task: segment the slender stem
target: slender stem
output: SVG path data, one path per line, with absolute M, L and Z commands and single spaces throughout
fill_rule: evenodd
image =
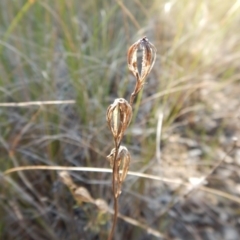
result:
M 30 0 L 26 2 L 16 15 L 9 26 L 7 30 L 2 37 L 3 42 L 7 42 L 7 41 L 9 38 L 14 29 L 15 29 L 20 22 L 21 20 L 33 4 L 35 2 Z M 1 55 L 4 47 L 4 45 L 0 45 L 0 53 Z
M 130 100 L 130 104 L 132 107 L 135 97 L 136 97 L 136 93 L 134 91 L 131 95 Z
M 108 240 L 112 240 L 113 239 L 114 231 L 115 233 L 115 228 L 117 223 L 118 213 L 118 197 L 114 196 L 114 211 L 113 220 L 111 232 L 108 238 Z
M 118 152 L 120 144 L 117 143 L 117 141 L 115 141 L 115 154 L 113 164 L 112 182 L 112 187 L 114 199 L 114 211 L 112 227 L 111 231 L 109 235 L 108 240 L 112 240 L 114 235 L 115 229 L 117 223 L 118 211 L 118 194 L 116 194 L 116 190 L 118 191 L 115 180 L 116 178 L 116 174 L 118 174 L 118 170 L 117 161 Z

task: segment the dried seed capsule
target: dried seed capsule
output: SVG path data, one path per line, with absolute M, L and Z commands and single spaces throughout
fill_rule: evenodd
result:
M 113 169 L 114 181 L 113 185 L 114 184 L 113 190 L 116 197 L 118 197 L 121 193 L 121 188 L 122 184 L 125 179 L 127 175 L 130 163 L 130 154 L 127 148 L 123 146 L 120 146 L 116 157 L 115 158 L 116 150 L 115 148 L 111 150 L 111 152 L 107 157 L 107 158 L 110 162 L 110 165 Z M 114 159 L 115 161 L 115 166 L 114 163 Z
M 116 152 L 115 148 L 113 148 L 110 153 L 107 157 L 108 162 L 109 161 L 111 169 L 112 167 L 113 169 L 113 165 L 115 156 L 115 152 Z
M 59 171 L 59 176 L 61 180 L 64 184 L 70 188 L 74 188 L 72 187 L 76 186 L 73 181 L 69 173 L 70 172 L 65 171 L 61 171 L 60 173 Z
M 94 202 L 94 200 L 91 196 L 89 192 L 85 187 L 77 186 L 73 181 L 69 173 L 70 172 L 65 171 L 61 171 L 59 174 L 61 180 L 71 191 L 76 201 L 80 204 L 83 202 Z
M 156 49 L 153 44 L 149 42 L 149 40 L 145 37 L 143 37 L 143 38 L 134 43 L 129 49 L 128 51 L 128 55 L 127 57 L 129 70 L 133 73 L 137 80 L 137 85 L 135 89 L 135 94 L 139 92 L 141 89 L 144 83 L 146 78 L 150 72 L 155 62 L 156 56 Z M 138 51 L 142 51 L 142 59 L 141 63 L 138 63 L 137 56 Z M 140 66 L 141 71 L 139 72 L 138 66 Z
M 137 53 L 139 46 L 139 41 L 138 41 L 131 46 L 130 47 L 128 51 L 127 58 L 128 65 L 129 69 L 133 74 L 136 78 L 137 80 L 139 79 L 139 75 L 137 61 Z
M 79 202 L 94 202 L 94 200 L 87 189 L 84 187 L 79 187 L 73 192 L 75 199 Z
M 109 212 L 109 208 L 106 201 L 102 199 L 96 199 L 95 202 L 95 204 L 100 211 L 105 212 Z
M 119 145 L 122 139 L 123 135 L 131 120 L 132 114 L 132 108 L 128 102 L 124 99 L 122 98 L 118 98 L 120 99 L 115 99 L 114 103 L 109 106 L 107 110 L 106 119 L 109 127 L 113 135 L 115 142 Z
M 127 148 L 124 146 L 120 146 L 118 156 L 119 159 L 121 159 L 120 162 L 120 171 L 121 171 L 120 176 L 120 180 L 122 183 L 125 179 L 127 175 L 130 163 L 130 161 L 131 157 L 129 152 Z

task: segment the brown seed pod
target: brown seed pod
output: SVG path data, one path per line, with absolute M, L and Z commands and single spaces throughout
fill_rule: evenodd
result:
M 106 119 L 109 127 L 113 135 L 115 142 L 119 146 L 123 136 L 123 135 L 131 120 L 132 114 L 132 108 L 128 102 L 125 99 L 121 98 L 117 98 L 119 99 L 115 99 L 114 103 L 109 106 L 107 110 Z
M 133 74 L 136 78 L 137 80 L 139 79 L 139 75 L 137 63 L 137 53 L 139 46 L 139 41 L 138 41 L 131 46 L 130 47 L 128 51 L 127 58 L 128 65 L 129 69 Z
M 76 201 L 80 204 L 83 202 L 94 202 L 94 200 L 91 196 L 91 195 L 88 190 L 84 187 L 76 185 L 73 181 L 69 173 L 70 172 L 65 171 L 61 171 L 59 174 L 61 180 L 71 191 Z
M 131 157 L 129 152 L 127 148 L 123 146 L 120 146 L 118 155 L 121 160 L 120 165 L 120 171 L 121 171 L 120 175 L 120 179 L 121 183 L 124 181 L 127 175 L 130 163 L 130 161 Z
M 70 188 L 74 188 L 74 186 L 76 186 L 73 182 L 73 181 L 69 173 L 70 172 L 64 171 L 60 171 L 59 174 L 60 179 L 64 184 Z
M 110 154 L 107 157 L 110 163 L 110 165 L 113 169 L 114 179 L 114 183 L 116 187 L 114 188 L 115 190 L 114 195 L 115 193 L 115 197 L 118 197 L 121 193 L 121 188 L 122 184 L 126 177 L 128 172 L 131 157 L 129 152 L 127 148 L 123 146 L 120 146 L 118 151 L 118 155 L 115 158 L 116 150 L 115 148 L 112 149 Z M 115 170 L 114 167 L 114 160 L 115 159 Z
M 109 210 L 109 206 L 108 206 L 106 201 L 102 199 L 96 199 L 94 202 L 98 209 L 103 212 L 108 212 Z
M 82 201 L 80 202 L 92 202 L 93 204 L 94 200 L 87 189 L 84 187 L 77 187 L 75 191 L 73 193 L 75 198 L 78 202 Z
M 129 70 L 131 71 L 136 78 L 137 82 L 133 95 L 136 95 L 142 88 L 144 84 L 146 78 L 149 74 L 155 62 L 156 58 L 156 49 L 152 43 L 145 37 L 142 38 L 129 47 L 127 58 Z M 138 63 L 138 59 L 137 56 L 139 51 L 142 51 L 142 58 L 141 63 Z M 137 67 L 140 66 L 141 72 Z

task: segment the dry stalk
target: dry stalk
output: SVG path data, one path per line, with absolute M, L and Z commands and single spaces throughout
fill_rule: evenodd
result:
M 82 167 L 71 167 L 55 166 L 38 165 L 34 166 L 24 166 L 11 168 L 7 170 L 1 174 L 0 172 L 0 177 L 3 176 L 7 177 L 6 176 L 12 173 L 22 171 L 42 170 L 53 171 L 51 170 L 61 171 L 65 170 L 66 171 L 75 171 L 90 172 L 113 173 L 111 172 L 113 171 L 108 168 L 104 168 Z M 193 184 L 188 182 L 184 182 L 177 179 L 172 179 L 164 178 L 153 175 L 145 174 L 140 172 L 136 172 L 128 171 L 128 175 L 152 180 L 159 181 L 170 184 L 175 184 L 184 186 L 188 188 L 192 188 Z M 217 196 L 225 198 L 236 203 L 240 204 L 240 198 L 231 194 L 227 193 L 223 191 L 203 186 L 198 184 L 195 188 L 201 191 L 203 191 L 209 193 L 214 194 Z M 238 148 L 240 147 L 239 145 Z
M 112 240 L 117 222 L 118 212 L 118 199 L 121 193 L 122 184 L 126 177 L 129 169 L 130 161 L 131 156 L 126 147 L 120 145 L 125 132 L 131 120 L 132 114 L 132 107 L 134 100 L 136 96 L 143 87 L 145 82 L 146 77 L 148 76 L 155 62 L 156 56 L 156 49 L 153 44 L 150 43 L 146 37 L 144 37 L 136 42 L 129 48 L 127 57 L 128 65 L 129 69 L 136 78 L 136 83 L 135 88 L 131 95 L 130 99 L 130 103 L 126 100 L 122 98 L 115 99 L 115 101 L 108 107 L 106 115 L 106 119 L 109 127 L 112 133 L 114 141 L 114 147 L 111 152 L 107 157 L 110 163 L 112 170 L 112 186 L 114 201 L 114 212 L 112 228 L 108 238 L 108 240 Z M 138 54 L 140 49 L 142 57 L 140 64 L 138 61 Z
M 72 195 L 76 201 L 78 205 L 82 205 L 82 202 L 94 204 L 98 209 L 100 214 L 110 214 L 114 215 L 114 210 L 108 206 L 107 202 L 103 199 L 97 198 L 99 199 L 94 199 L 88 191 L 87 189 L 81 186 L 76 185 L 73 181 L 68 171 L 60 171 L 59 174 L 60 179 L 70 190 Z M 154 236 L 159 238 L 160 237 L 165 240 L 165 236 L 163 234 L 156 230 L 151 228 L 144 224 L 136 220 L 118 213 L 118 217 L 122 219 L 124 221 L 132 225 L 139 227 L 143 229 L 150 234 Z

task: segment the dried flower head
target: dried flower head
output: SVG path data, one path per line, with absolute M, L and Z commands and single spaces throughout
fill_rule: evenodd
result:
M 107 110 L 106 119 L 109 127 L 113 135 L 115 142 L 119 146 L 123 136 L 123 135 L 131 120 L 132 114 L 132 108 L 128 102 L 125 99 L 121 98 L 117 98 L 119 99 L 115 99 L 114 103 L 109 106 Z
M 143 38 L 134 43 L 130 48 L 129 48 L 127 57 L 129 70 L 131 71 L 136 78 L 136 79 L 142 83 L 143 83 L 146 77 L 147 77 L 151 70 L 155 62 L 156 56 L 156 49 L 152 43 L 145 37 L 143 37 Z M 137 54 L 140 49 L 142 52 L 141 71 L 139 72 L 138 66 L 139 66 L 137 58 Z
M 127 175 L 130 163 L 131 156 L 127 148 L 123 146 L 120 146 L 116 157 L 115 158 L 116 150 L 115 148 L 112 149 L 110 154 L 107 157 L 110 163 L 110 165 L 113 169 L 114 179 L 114 183 L 116 187 L 114 193 L 116 197 L 120 195 L 121 193 L 121 186 Z M 114 167 L 114 159 L 115 161 L 115 170 Z
M 156 49 L 153 44 L 149 42 L 149 40 L 145 37 L 136 42 L 129 48 L 127 57 L 129 70 L 131 71 L 136 78 L 137 82 L 134 90 L 131 96 L 130 101 L 130 105 L 132 105 L 135 98 L 137 94 L 142 88 L 145 82 L 146 77 L 147 77 L 151 70 L 155 62 L 156 56 Z M 139 51 L 141 51 L 142 57 L 141 62 L 138 62 L 138 55 Z

